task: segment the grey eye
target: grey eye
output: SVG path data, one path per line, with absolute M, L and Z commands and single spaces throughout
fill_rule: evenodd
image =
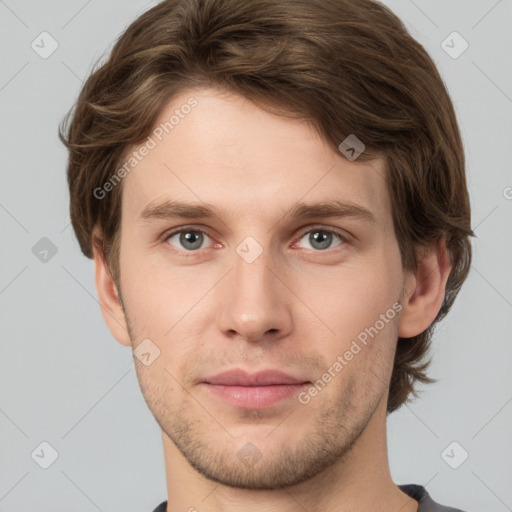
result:
M 204 241 L 206 235 L 202 231 L 188 229 L 173 233 L 167 239 L 171 244 L 179 249 L 183 249 L 191 251 L 195 250 L 200 249 Z M 176 246 L 173 242 L 172 244 L 172 239 L 178 237 L 179 246 Z
M 308 248 L 319 250 L 324 250 L 330 248 L 335 236 L 340 240 L 342 240 L 341 236 L 331 231 L 322 229 L 316 229 L 308 232 L 302 238 L 307 238 L 307 240 L 310 245 Z M 340 243 L 335 245 L 340 245 L 341 241 Z

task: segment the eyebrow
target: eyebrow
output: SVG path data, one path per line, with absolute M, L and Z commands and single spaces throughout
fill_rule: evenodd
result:
M 378 223 L 375 213 L 364 207 L 350 201 L 332 200 L 313 203 L 297 203 L 291 207 L 290 211 L 284 214 L 282 218 L 301 219 L 308 219 L 320 217 L 332 217 L 343 218 L 349 217 L 361 220 L 373 224 Z M 156 205 L 147 205 L 139 215 L 139 220 L 146 220 L 150 221 L 159 219 L 163 220 L 182 219 L 210 219 L 216 217 L 221 217 L 223 214 L 212 205 L 205 203 L 190 203 L 174 200 L 168 200 Z

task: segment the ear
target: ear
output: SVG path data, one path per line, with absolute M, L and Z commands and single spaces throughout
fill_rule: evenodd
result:
M 436 317 L 442 305 L 444 299 L 446 283 L 452 267 L 450 254 L 446 246 L 446 242 L 443 237 L 436 243 L 422 250 L 418 260 L 418 267 L 416 271 L 407 275 L 406 282 L 406 291 L 403 298 L 402 309 L 400 315 L 398 335 L 402 338 L 409 338 L 420 334 L 430 326 Z
M 106 323 L 114 338 L 123 345 L 127 346 L 131 346 L 131 342 L 124 311 L 121 302 L 119 294 L 113 277 L 107 264 L 103 251 L 99 245 L 93 242 L 93 255 L 95 267 L 95 281 L 101 310 Z M 93 234 L 93 240 L 99 240 L 101 236 L 97 228 L 95 228 Z

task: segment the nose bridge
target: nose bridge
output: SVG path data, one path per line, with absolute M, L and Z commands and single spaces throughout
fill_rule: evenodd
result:
M 291 319 L 288 302 L 286 296 L 286 288 L 274 274 L 275 270 L 270 270 L 279 265 L 270 248 L 269 244 L 260 244 L 254 237 L 250 236 L 244 239 L 236 248 L 232 258 L 233 266 L 229 281 L 225 286 L 223 301 L 223 311 L 221 317 L 221 329 L 225 332 L 236 333 L 248 340 L 257 340 L 272 334 L 276 336 L 288 332 L 291 327 Z

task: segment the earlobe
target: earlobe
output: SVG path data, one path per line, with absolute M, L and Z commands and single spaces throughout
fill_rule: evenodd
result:
M 402 300 L 403 309 L 400 316 L 398 334 L 400 338 L 409 338 L 424 332 L 434 321 L 443 303 L 446 285 L 452 266 L 450 255 L 444 238 L 433 245 L 424 249 L 418 259 L 418 267 L 416 271 L 407 275 L 406 282 L 406 292 Z
M 115 282 L 106 262 L 103 251 L 93 243 L 93 248 L 95 268 L 95 281 L 102 313 L 106 323 L 114 338 L 120 343 L 126 346 L 131 346 L 131 342 L 124 312 Z

